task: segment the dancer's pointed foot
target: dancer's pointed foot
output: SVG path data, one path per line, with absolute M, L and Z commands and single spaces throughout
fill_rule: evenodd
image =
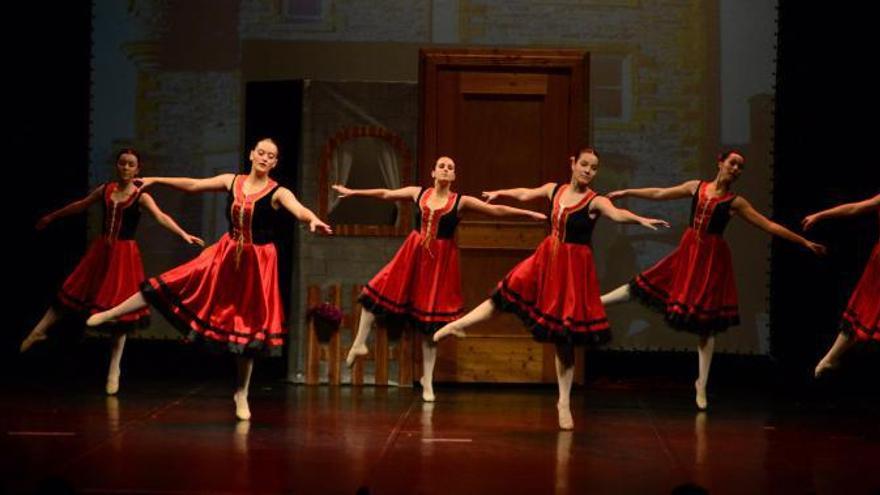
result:
M 346 364 L 349 368 L 353 366 L 357 358 L 363 356 L 367 355 L 369 352 L 368 348 L 364 345 L 353 345 L 349 351 L 346 358 Z
M 433 385 L 431 381 L 426 381 L 424 376 L 419 380 L 422 387 L 422 397 L 424 402 L 430 403 L 435 401 L 435 395 L 433 389 Z
M 837 363 L 833 363 L 822 359 L 816 366 L 814 370 L 814 377 L 818 379 L 823 376 L 827 373 L 837 368 Z
M 86 325 L 90 327 L 96 327 L 108 322 L 112 319 L 107 315 L 108 311 L 92 314 L 86 321 Z
M 108 373 L 108 375 L 105 390 L 107 395 L 114 395 L 118 393 L 119 388 L 120 370 L 116 370 Z
M 571 412 L 569 404 L 557 403 L 558 415 L 558 420 L 560 429 L 565 430 L 573 430 L 574 426 L 573 418 Z
M 20 353 L 24 353 L 35 344 L 42 341 L 47 339 L 47 334 L 44 332 L 35 330 L 30 333 L 22 342 L 20 346 Z
M 695 402 L 697 407 L 700 411 L 704 411 L 708 408 L 708 404 L 705 386 L 700 384 L 699 380 L 694 382 L 695 390 Z
M 236 418 L 242 421 L 249 421 L 251 417 L 251 413 L 249 407 L 246 394 L 240 392 L 236 392 L 233 397 L 235 404 L 235 412 Z
M 443 339 L 451 335 L 453 335 L 458 338 L 466 338 L 466 334 L 465 331 L 459 328 L 453 323 L 449 323 L 433 334 L 433 342 L 438 342 Z

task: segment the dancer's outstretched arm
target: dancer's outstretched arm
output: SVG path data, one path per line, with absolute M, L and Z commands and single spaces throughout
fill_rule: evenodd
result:
M 142 193 L 139 199 L 139 205 L 143 207 L 150 212 L 159 224 L 182 238 L 187 244 L 196 244 L 200 246 L 205 246 L 204 239 L 192 235 L 183 230 L 170 216 L 162 211 L 150 195 L 146 193 Z
M 145 188 L 154 185 L 164 185 L 190 193 L 217 191 L 229 191 L 235 176 L 234 174 L 222 174 L 213 177 L 197 179 L 198 178 L 170 177 L 146 177 L 138 180 L 142 182 L 141 188 Z
M 669 228 L 670 226 L 668 222 L 664 220 L 644 217 L 637 215 L 630 211 L 625 209 L 615 207 L 607 197 L 597 196 L 592 202 L 590 206 L 591 211 L 597 211 L 611 220 L 618 223 L 633 223 L 641 225 L 652 230 L 657 230 L 659 226 Z
M 338 193 L 340 198 L 351 197 L 370 197 L 380 199 L 393 201 L 406 200 L 415 200 L 420 192 L 421 188 L 414 186 L 409 186 L 397 189 L 351 189 L 342 185 L 336 184 L 331 187 Z
M 526 216 L 535 220 L 542 221 L 547 219 L 545 214 L 528 210 L 502 205 L 492 205 L 470 196 L 465 195 L 461 199 L 459 209 L 460 212 L 472 211 L 498 217 L 507 216 Z
M 817 255 L 824 255 L 826 251 L 825 246 L 812 242 L 784 227 L 770 220 L 753 208 L 750 203 L 741 196 L 737 196 L 732 203 L 732 210 L 753 225 L 771 234 L 801 245 Z
M 274 195 L 273 200 L 288 211 L 301 222 L 308 223 L 310 232 L 320 231 L 325 234 L 332 234 L 332 228 L 316 216 L 312 211 L 301 204 L 290 190 L 281 186 Z
M 694 180 L 690 180 L 676 186 L 667 188 L 648 188 L 626 189 L 611 192 L 607 195 L 608 199 L 614 199 L 629 196 L 654 200 L 666 200 L 683 198 L 692 196 L 696 191 L 700 181 Z
M 499 198 L 508 198 L 523 202 L 530 201 L 536 199 L 552 199 L 551 196 L 556 183 L 550 182 L 536 188 L 517 188 L 488 191 L 484 191 L 482 195 L 485 201 L 489 203 Z
M 85 211 L 91 205 L 101 200 L 103 193 L 103 186 L 99 186 L 91 192 L 85 197 L 71 203 L 42 217 L 35 226 L 36 230 L 41 230 L 57 219 Z
M 880 193 L 873 197 L 862 201 L 843 204 L 808 215 L 802 221 L 802 227 L 805 232 L 813 227 L 817 222 L 824 220 L 838 217 L 853 216 L 880 209 Z

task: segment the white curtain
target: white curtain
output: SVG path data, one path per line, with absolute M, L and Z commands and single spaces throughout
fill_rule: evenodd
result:
M 389 189 L 397 189 L 401 187 L 398 155 L 394 149 L 389 143 L 382 141 L 379 147 L 378 157 L 378 163 L 385 187 Z
M 351 141 L 347 141 L 339 144 L 335 150 L 331 159 L 329 174 L 328 188 L 335 184 L 346 185 L 350 174 L 353 158 Z M 329 201 L 328 208 L 328 213 L 333 211 L 340 201 L 339 195 L 331 188 L 328 192 Z

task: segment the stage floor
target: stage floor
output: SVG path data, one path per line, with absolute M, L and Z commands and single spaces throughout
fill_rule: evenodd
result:
M 252 422 L 234 421 L 231 384 L 219 381 L 149 381 L 132 383 L 124 379 L 119 397 L 102 396 L 99 383 L 50 384 L 38 381 L 14 386 L 4 394 L 0 411 L 0 471 L 4 490 L 13 493 L 72 488 L 79 493 L 209 493 L 448 494 L 483 493 L 526 494 L 665 494 L 688 481 L 708 488 L 711 493 L 871 493 L 880 488 L 880 433 L 876 406 L 859 398 L 841 403 L 784 399 L 762 391 L 710 389 L 710 411 L 700 414 L 692 405 L 692 389 L 686 383 L 651 380 L 597 382 L 573 392 L 574 432 L 558 431 L 553 387 L 437 387 L 437 402 L 423 404 L 416 389 L 311 387 L 278 383 L 254 383 L 251 393 Z

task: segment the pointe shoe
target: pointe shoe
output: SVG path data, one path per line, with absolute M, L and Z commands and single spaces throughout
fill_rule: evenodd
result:
M 422 398 L 424 402 L 431 403 L 435 401 L 435 396 L 432 385 L 426 386 L 423 376 L 419 381 L 423 388 L 422 393 Z
M 22 342 L 20 346 L 20 353 L 24 353 L 35 344 L 42 341 L 47 339 L 47 335 L 45 333 L 37 332 L 31 332 Z
M 438 342 L 443 339 L 451 335 L 462 339 L 467 337 L 465 331 L 451 325 L 447 325 L 434 333 L 433 338 L 432 338 L 434 342 Z
M 565 430 L 573 430 L 574 426 L 573 418 L 570 410 L 570 406 L 557 404 L 558 416 L 558 420 L 560 429 Z
M 708 404 L 706 392 L 705 387 L 700 387 L 696 381 L 695 383 L 695 401 L 697 408 L 701 411 L 706 411 Z
M 355 346 L 353 345 L 349 351 L 346 358 L 346 364 L 348 367 L 352 367 L 358 357 L 367 355 L 369 352 L 368 348 L 364 345 L 360 346 Z
M 107 395 L 114 395 L 118 393 L 119 387 L 119 380 L 120 376 L 119 372 L 114 374 L 108 374 L 105 390 Z
M 233 397 L 235 405 L 235 414 L 237 419 L 243 421 L 249 421 L 251 417 L 251 413 L 249 407 L 246 396 L 240 396 L 240 394 L 236 392 Z
M 86 321 L 86 326 L 91 327 L 96 327 L 101 325 L 105 323 L 110 320 L 110 319 L 103 316 L 102 317 L 103 313 L 95 313 L 89 317 Z
M 837 364 L 832 364 L 822 359 L 816 366 L 814 370 L 814 378 L 818 379 L 823 376 L 827 373 L 837 368 Z

